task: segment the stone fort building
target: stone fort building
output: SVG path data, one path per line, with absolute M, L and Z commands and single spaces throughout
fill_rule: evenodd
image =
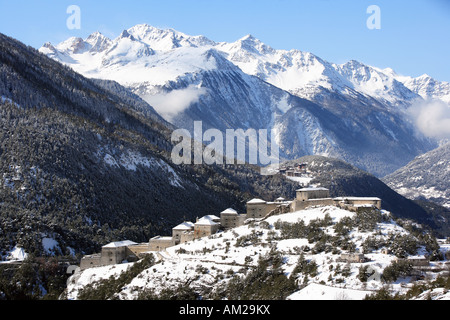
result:
M 208 215 L 196 220 L 196 223 L 185 221 L 172 228 L 172 236 L 156 236 L 150 239 L 149 242 L 138 244 L 127 240 L 118 242 L 113 242 L 102 247 L 101 253 L 85 256 L 81 259 L 80 269 L 84 269 L 96 266 L 102 266 L 120 263 L 124 261 L 132 261 L 137 259 L 147 252 L 164 250 L 169 247 L 173 246 L 200 238 L 212 235 L 221 230 L 233 228 L 244 225 L 247 220 L 254 219 L 263 219 L 273 215 L 297 211 L 316 206 L 335 206 L 352 211 L 357 211 L 363 208 L 373 207 L 381 209 L 381 199 L 374 197 L 341 197 L 331 198 L 328 189 L 325 188 L 309 187 L 296 190 L 296 198 L 288 202 L 283 198 L 279 198 L 272 202 L 267 201 L 260 199 L 252 199 L 246 203 L 246 213 L 239 213 L 230 207 L 220 213 L 220 217 L 213 215 Z

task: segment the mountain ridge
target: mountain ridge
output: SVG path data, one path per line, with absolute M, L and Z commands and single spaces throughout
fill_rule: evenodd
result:
M 292 65 L 293 56 L 300 55 L 303 66 L 308 68 L 314 65 L 314 61 L 329 69 L 335 76 L 339 74 L 343 77 L 344 82 L 333 79 L 335 83 L 351 84 L 355 85 L 362 80 L 368 81 L 374 76 L 377 83 L 382 77 L 388 78 L 402 88 L 398 90 L 412 90 L 404 93 L 407 99 L 420 97 L 429 98 L 430 94 L 418 88 L 417 82 L 425 83 L 429 85 L 440 86 L 444 92 L 441 96 L 448 95 L 448 82 L 440 82 L 425 74 L 416 78 L 400 75 L 390 68 L 383 69 L 366 65 L 355 60 L 350 60 L 342 64 L 330 63 L 309 52 L 304 52 L 297 49 L 287 50 L 280 50 L 274 49 L 253 36 L 249 34 L 232 43 L 220 42 L 215 42 L 201 35 L 191 36 L 170 28 L 166 29 L 161 29 L 145 24 L 138 24 L 124 31 L 115 39 L 110 39 L 97 31 L 88 36 L 85 40 L 74 37 L 62 42 L 56 46 L 46 43 L 40 50 L 45 53 L 45 48 L 50 46 L 61 51 L 67 51 L 67 42 L 72 44 L 69 48 L 83 42 L 95 47 L 91 42 L 94 40 L 111 44 L 122 37 L 124 33 L 132 36 L 134 40 L 148 45 L 156 51 L 169 51 L 183 46 L 192 47 L 207 47 L 216 48 L 231 56 L 230 61 L 235 62 L 251 62 L 252 54 L 261 56 L 269 54 L 275 54 L 279 57 L 273 61 L 285 61 L 284 67 Z M 237 64 L 246 73 L 254 75 L 259 73 L 246 67 L 246 63 Z M 272 64 L 273 70 L 279 70 L 284 66 L 279 64 Z M 238 56 L 233 56 L 233 51 L 235 54 L 245 52 L 249 54 L 241 56 L 241 61 Z M 267 81 L 287 91 L 292 89 Z M 356 69 L 365 69 L 355 75 L 351 73 Z M 267 66 L 270 59 L 265 57 Z M 431 95 L 435 98 L 440 95 Z M 353 78 L 359 82 L 354 83 Z

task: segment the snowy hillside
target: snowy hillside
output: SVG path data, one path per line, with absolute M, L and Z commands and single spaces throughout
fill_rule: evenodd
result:
M 402 168 L 383 179 L 390 187 L 406 197 L 413 199 L 425 199 L 430 200 L 450 209 L 450 190 L 449 186 L 450 176 L 450 142 L 436 149 L 419 156 Z
M 68 281 L 68 286 L 63 298 L 74 299 L 92 299 L 97 294 L 108 294 L 102 298 L 137 299 L 180 297 L 198 299 L 360 299 L 383 288 L 389 283 L 391 293 L 406 294 L 413 286 L 411 274 L 417 274 L 403 258 L 420 257 L 431 255 L 435 259 L 449 259 L 450 245 L 438 245 L 435 239 L 424 233 L 414 231 L 413 225 L 406 223 L 403 227 L 393 221 L 387 211 L 371 211 L 359 214 L 329 206 L 309 209 L 270 217 L 265 220 L 249 221 L 246 225 L 169 248 L 161 252 L 153 252 L 154 261 L 138 269 L 140 262 L 88 269 L 72 276 Z M 345 262 L 342 255 L 350 252 L 363 253 L 366 260 L 354 263 Z M 429 277 L 436 279 L 445 261 L 431 261 L 429 268 Z M 431 295 L 435 299 L 450 299 L 448 291 L 437 290 Z M 257 289 L 253 284 L 258 281 L 262 283 Z

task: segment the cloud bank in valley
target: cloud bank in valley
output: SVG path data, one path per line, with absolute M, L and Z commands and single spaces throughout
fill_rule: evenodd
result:
M 188 87 L 183 89 L 169 91 L 171 92 L 152 95 L 144 96 L 144 100 L 154 107 L 155 110 L 167 121 L 171 122 L 174 117 L 178 114 L 186 109 L 192 104 L 198 102 L 201 96 L 207 93 L 207 89 L 192 85 Z
M 408 113 L 415 125 L 417 129 L 427 137 L 439 139 L 450 139 L 450 105 L 438 100 L 432 100 L 430 101 L 425 101 L 414 104 L 408 109 Z

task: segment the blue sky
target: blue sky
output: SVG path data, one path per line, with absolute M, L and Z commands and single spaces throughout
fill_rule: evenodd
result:
M 450 81 L 450 65 L 448 59 L 450 55 L 450 1 L 446 0 L 351 0 L 238 0 L 124 0 L 120 1 L 36 0 L 0 0 L 0 32 L 13 37 L 37 49 L 47 41 L 56 44 L 72 36 L 86 37 L 94 31 L 99 31 L 113 39 L 123 30 L 140 23 L 144 23 L 163 28 L 172 28 L 190 35 L 202 34 L 215 41 L 232 42 L 250 33 L 275 49 L 297 49 L 311 52 L 330 62 L 341 63 L 354 59 L 380 68 L 391 67 L 399 74 L 417 76 L 426 73 L 440 81 Z M 78 5 L 81 10 L 81 30 L 69 30 L 65 24 L 70 15 L 65 12 L 70 4 Z M 366 11 L 370 5 L 377 5 L 381 11 L 381 29 L 369 30 L 365 24 L 370 15 Z

